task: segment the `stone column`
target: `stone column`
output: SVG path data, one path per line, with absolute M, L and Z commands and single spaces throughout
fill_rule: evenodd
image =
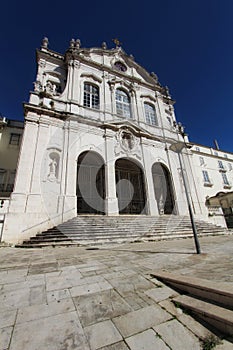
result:
M 152 174 L 152 167 L 153 163 L 151 157 L 151 153 L 146 148 L 145 144 L 143 143 L 143 139 L 141 140 L 141 144 L 143 159 L 144 164 L 145 184 L 146 196 L 147 202 L 148 214 L 152 216 L 159 215 L 158 207 L 157 202 L 155 198 L 154 186 Z
M 105 209 L 106 215 L 118 215 L 119 213 L 118 204 L 118 200 L 116 196 L 116 188 L 115 167 L 115 163 L 114 142 L 114 137 L 115 133 L 114 132 L 110 130 L 106 130 L 105 139 L 105 152 L 106 156 L 105 173 L 105 184 L 106 190 Z

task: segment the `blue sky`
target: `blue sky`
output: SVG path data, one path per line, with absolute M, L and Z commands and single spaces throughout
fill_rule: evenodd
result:
M 1 4 L 0 41 L 2 55 L 0 67 L 1 85 L 0 113 L 8 118 L 17 119 L 23 119 L 22 101 L 28 101 L 29 91 L 33 89 L 36 72 L 35 49 L 40 47 L 41 39 L 45 36 L 49 37 L 50 46 L 52 50 L 64 53 L 68 46 L 71 38 L 80 38 L 84 47 L 100 46 L 102 41 L 106 41 L 109 47 L 113 47 L 112 38 L 118 37 L 123 44 L 123 49 L 129 54 L 133 54 L 137 62 L 146 68 L 149 72 L 154 71 L 163 85 L 168 85 L 173 98 L 177 101 L 175 107 L 177 119 L 185 125 L 191 141 L 213 147 L 213 140 L 217 139 L 221 149 L 233 152 L 233 110 L 232 106 L 233 98 L 233 23 L 233 0 L 165 0 L 148 0 L 140 1 L 136 0 L 100 1 L 52 1 L 8 1 Z

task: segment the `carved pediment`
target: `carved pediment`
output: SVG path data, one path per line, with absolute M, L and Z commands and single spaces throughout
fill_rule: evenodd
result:
M 158 137 L 156 137 L 145 129 L 130 120 L 125 120 L 123 121 L 115 121 L 105 122 L 102 126 L 102 128 L 109 129 L 111 129 L 115 131 L 124 130 L 127 132 L 130 132 L 136 136 L 138 136 L 156 140 L 161 141 Z
M 81 77 L 84 77 L 91 78 L 91 79 L 100 83 L 102 83 L 102 79 L 96 75 L 91 73 L 90 73 L 85 72 L 81 74 Z

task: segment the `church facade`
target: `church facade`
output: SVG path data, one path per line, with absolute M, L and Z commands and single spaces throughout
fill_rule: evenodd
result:
M 109 50 L 104 42 L 100 48 L 82 48 L 79 40 L 71 40 L 70 45 L 64 55 L 60 54 L 49 49 L 47 37 L 42 42 L 41 49 L 37 51 L 37 61 L 38 67 L 34 90 L 30 94 L 29 102 L 24 104 L 25 122 L 14 187 L 9 200 L 9 205 L 4 214 L 2 241 L 16 243 L 79 215 L 148 215 L 152 216 L 167 215 L 186 215 L 188 209 L 183 177 L 187 180 L 189 194 L 194 215 L 199 218 L 226 226 L 221 206 L 215 202 L 211 203 L 207 201 L 222 190 L 226 192 L 231 192 L 232 174 L 233 155 L 227 152 L 227 160 L 221 151 L 217 156 L 206 147 L 199 147 L 189 142 L 182 126 L 176 119 L 174 109 L 174 102 L 169 93 L 168 89 L 160 84 L 155 73 L 149 73 L 117 45 Z M 210 183 L 206 166 L 214 160 L 227 163 L 228 170 L 220 171 L 220 179 L 218 185 Z M 201 157 L 206 159 L 205 164 L 199 162 Z M 219 175 L 219 162 L 215 173 Z M 210 207 L 214 213 L 210 215 Z

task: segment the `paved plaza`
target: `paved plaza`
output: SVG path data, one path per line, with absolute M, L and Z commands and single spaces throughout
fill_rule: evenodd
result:
M 202 255 L 195 254 L 193 239 L 182 239 L 178 240 L 105 246 L 95 249 L 80 247 L 63 247 L 36 249 L 19 249 L 7 247 L 0 248 L 0 310 L 0 350 L 97 350 L 144 350 L 190 350 L 203 349 L 203 343 L 211 334 L 209 330 L 174 305 L 170 299 L 178 294 L 150 275 L 152 271 L 163 269 L 172 272 L 211 280 L 232 283 L 233 289 L 233 235 L 200 238 Z M 215 350 L 227 350 L 233 349 L 232 339 L 224 339 L 221 344 L 216 346 Z

